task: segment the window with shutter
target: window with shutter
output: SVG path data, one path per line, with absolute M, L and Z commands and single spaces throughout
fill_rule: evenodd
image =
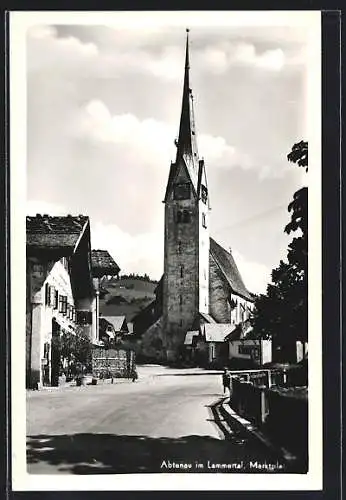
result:
M 85 325 L 92 324 L 92 312 L 88 311 L 77 311 L 77 321 L 79 325 Z
M 202 189 L 201 194 L 202 201 L 205 205 L 207 203 L 208 193 L 208 191 L 206 187 L 202 185 Z
M 67 313 L 67 296 L 63 296 L 63 303 L 62 312 L 65 316 Z
M 49 306 L 50 304 L 50 288 L 48 283 L 46 283 L 45 286 L 45 305 Z
M 54 301 L 53 303 L 54 309 L 58 309 L 59 305 L 59 293 L 56 289 L 55 292 L 54 297 Z

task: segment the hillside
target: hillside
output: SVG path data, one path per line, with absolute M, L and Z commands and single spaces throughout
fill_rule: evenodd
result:
M 101 284 L 100 297 L 100 313 L 103 315 L 108 315 L 112 316 L 125 315 L 128 322 L 132 321 L 132 317 L 149 304 L 155 297 L 154 291 L 158 283 L 144 278 L 136 277 L 121 277 L 118 279 L 103 280 Z

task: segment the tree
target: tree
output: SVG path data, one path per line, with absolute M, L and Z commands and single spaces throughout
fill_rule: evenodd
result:
M 286 345 L 297 340 L 307 341 L 307 292 L 308 270 L 308 188 L 304 187 L 294 193 L 292 201 L 287 208 L 291 215 L 289 223 L 285 226 L 284 230 L 287 234 L 296 233 L 289 245 L 287 253 L 287 261 L 281 261 L 278 267 L 271 272 L 272 282 L 268 285 L 266 294 L 259 295 L 255 302 L 255 308 L 252 323 L 255 335 L 261 338 L 272 338 L 282 345 Z M 289 161 L 308 171 L 308 142 L 302 141 L 294 145 L 287 157 Z
M 52 341 L 60 353 L 60 359 L 62 364 L 63 359 L 67 360 L 68 367 L 72 361 L 73 365 L 80 364 L 90 369 L 91 361 L 91 344 L 90 340 L 81 327 L 78 327 L 74 333 L 68 332 L 64 332 L 59 336 L 54 336 Z

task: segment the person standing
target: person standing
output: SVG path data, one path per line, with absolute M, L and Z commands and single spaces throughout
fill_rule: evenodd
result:
M 223 388 L 223 392 L 226 393 L 228 389 L 229 396 L 230 394 L 231 396 L 231 375 L 228 369 L 229 368 L 224 368 L 223 375 L 222 373 Z

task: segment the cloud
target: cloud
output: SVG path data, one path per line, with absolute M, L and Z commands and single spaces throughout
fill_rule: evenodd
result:
M 150 232 L 131 235 L 125 231 L 121 230 L 117 225 L 106 225 L 102 223 L 91 224 L 91 236 L 92 248 L 97 249 L 107 249 L 118 264 L 122 273 L 127 273 L 132 272 L 140 274 L 146 273 L 153 279 L 160 279 L 163 272 L 163 232 Z
M 232 255 L 233 255 L 241 275 L 246 286 L 250 292 L 258 294 L 266 292 L 267 285 L 271 280 L 271 269 L 261 263 L 248 260 L 241 254 L 236 250 L 232 250 Z
M 125 145 L 130 148 L 132 157 L 143 158 L 150 158 L 152 166 L 156 166 L 162 170 L 162 163 L 174 158 L 175 148 L 173 144 L 173 139 L 176 135 L 176 128 L 170 124 L 150 118 L 142 120 L 131 114 L 112 115 L 106 105 L 101 100 L 93 100 L 80 109 L 75 121 L 71 125 L 71 133 L 101 143 L 112 143 L 116 145 Z M 198 137 L 200 156 L 205 156 L 208 162 L 215 167 L 230 168 L 237 165 L 246 168 L 256 167 L 249 160 L 248 156 L 237 152 L 235 148 L 227 143 L 223 137 L 202 134 Z
M 92 42 L 84 43 L 77 38 L 72 36 L 61 38 L 57 38 L 57 30 L 51 26 L 43 25 L 45 26 L 35 26 L 30 28 L 27 33 L 28 53 L 28 70 L 32 71 L 44 69 L 50 69 L 54 71 L 58 71 L 63 67 L 78 71 L 83 65 L 88 64 L 93 60 L 97 59 L 99 52 L 97 46 Z
M 230 56 L 233 61 L 254 66 L 255 67 L 275 71 L 280 71 L 286 63 L 285 55 L 282 49 L 279 48 L 271 50 L 267 50 L 259 54 L 255 46 L 251 44 L 241 43 L 236 45 Z
M 35 216 L 37 214 L 46 214 L 54 216 L 59 216 L 68 215 L 68 213 L 63 206 L 45 201 L 39 200 L 27 200 L 26 205 L 26 211 L 27 215 Z M 75 213 L 70 215 L 76 215 Z
M 117 76 L 128 73 L 142 73 L 170 81 L 180 81 L 182 74 L 182 66 L 184 58 L 184 44 L 180 42 L 181 38 L 178 34 L 167 44 L 161 43 L 165 35 L 163 29 L 149 30 L 111 30 L 111 36 L 101 37 L 101 42 L 96 39 L 92 42 L 81 41 L 77 36 L 72 36 L 67 34 L 59 36 L 57 28 L 48 25 L 32 27 L 28 32 L 28 54 L 29 70 L 38 70 L 44 68 L 52 68 L 69 69 L 77 74 L 81 71 L 86 74 L 97 74 L 101 77 Z M 197 46 L 192 46 L 194 75 L 207 73 L 222 74 L 234 66 L 243 65 L 257 70 L 276 71 L 282 70 L 287 64 L 304 62 L 295 54 L 286 54 L 285 50 L 280 47 L 260 51 L 254 44 L 236 40 L 230 41 L 223 34 L 223 39 L 217 42 L 212 41 L 208 43 L 202 40 Z M 98 28 L 90 27 L 94 32 Z

